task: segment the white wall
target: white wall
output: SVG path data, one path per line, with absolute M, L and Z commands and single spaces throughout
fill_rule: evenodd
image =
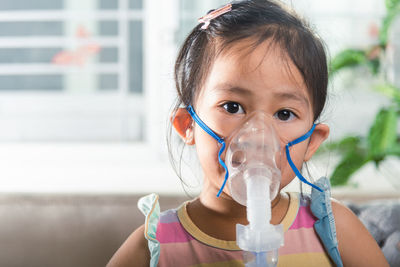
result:
M 140 111 L 147 115 L 144 126 L 148 134 L 143 143 L 111 142 L 45 142 L 0 142 L 0 192 L 7 192 L 133 192 L 137 193 L 156 192 L 170 194 L 183 193 L 179 180 L 174 174 L 169 164 L 164 139 L 169 107 L 174 96 L 172 76 L 175 51 L 174 36 L 178 36 L 178 8 L 180 4 L 176 1 L 145 0 L 145 15 L 147 19 L 145 27 L 145 96 L 143 100 L 146 107 Z M 350 45 L 363 46 L 376 41 L 368 34 L 370 23 L 377 23 L 384 13 L 383 1 L 377 0 L 352 1 L 351 6 L 347 0 L 329 1 L 307 0 L 287 1 L 293 4 L 300 12 L 310 19 L 328 45 L 330 53 L 334 54 L 341 49 Z M 354 79 L 345 74 L 341 80 L 335 80 L 331 85 L 331 94 L 323 120 L 331 125 L 332 140 L 349 133 L 365 133 L 377 109 L 386 102 L 384 98 L 366 90 L 368 83 L 361 79 Z M 365 191 L 378 189 L 383 191 L 394 190 L 391 184 L 371 167 L 367 165 L 354 181 L 368 181 L 360 184 L 360 188 Z M 326 174 L 332 169 L 334 158 L 316 161 L 319 174 Z M 355 88 L 348 91 L 345 86 Z M 193 13 L 196 18 L 202 15 Z

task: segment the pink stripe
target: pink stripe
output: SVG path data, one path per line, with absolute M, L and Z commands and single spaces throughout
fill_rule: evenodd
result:
M 289 229 L 291 230 L 293 229 L 308 228 L 312 228 L 316 220 L 316 219 L 312 214 L 309 207 L 300 207 L 297 215 L 295 220 L 292 225 Z
M 193 239 L 191 235 L 186 232 L 179 222 L 174 222 L 172 223 L 158 223 L 157 227 L 156 238 L 160 243 L 172 243 L 179 242 L 177 243 L 187 242 Z
M 198 264 L 222 263 L 227 262 L 234 260 L 242 260 L 242 251 L 229 251 L 221 249 L 217 249 L 206 245 L 196 240 L 192 240 L 186 243 L 175 243 L 161 244 L 161 251 L 159 261 L 159 267 L 170 266 L 190 266 Z
M 320 252 L 324 253 L 324 249 L 320 241 L 313 228 L 299 228 L 301 229 L 288 230 L 284 235 L 284 247 L 279 249 L 279 255 L 297 254 L 302 253 L 316 253 Z

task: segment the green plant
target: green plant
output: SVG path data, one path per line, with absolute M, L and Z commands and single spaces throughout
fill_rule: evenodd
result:
M 350 177 L 366 164 L 370 162 L 374 162 L 376 167 L 389 156 L 396 156 L 400 158 L 400 137 L 397 133 L 397 122 L 400 116 L 400 89 L 387 81 L 383 80 L 382 84 L 375 85 L 372 89 L 386 96 L 391 100 L 389 105 L 381 108 L 376 115 L 368 133 L 358 136 L 350 136 L 346 137 L 341 140 L 326 145 L 327 151 L 334 151 L 339 153 L 341 157 L 331 176 L 331 183 L 333 186 L 344 185 L 349 181 Z M 330 62 L 330 77 L 332 77 L 344 69 L 349 69 L 359 67 L 366 67 L 373 76 L 378 76 L 381 70 L 383 55 L 386 50 L 388 42 L 388 32 L 392 23 L 396 16 L 400 14 L 400 0 L 385 0 L 387 15 L 383 18 L 382 25 L 379 31 L 379 43 L 364 49 L 346 49 L 338 53 Z

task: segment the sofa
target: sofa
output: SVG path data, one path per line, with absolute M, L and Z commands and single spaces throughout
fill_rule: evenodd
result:
M 0 267 L 95 267 L 104 266 L 133 230 L 144 223 L 144 217 L 136 206 L 139 196 L 135 195 L 124 195 L 90 194 L 86 195 L 66 194 L 0 194 Z M 162 209 L 168 209 L 176 206 L 188 198 L 181 197 L 162 196 Z
M 122 195 L 104 194 L 8 194 L 2 193 L 0 197 L 0 267 L 95 267 L 104 266 L 132 231 L 144 222 L 144 217 L 137 208 L 138 195 L 120 194 Z M 389 238 L 389 233 L 382 234 L 379 227 L 387 228 L 391 226 L 391 231 L 396 229 L 400 231 L 400 223 L 392 225 L 388 222 L 378 224 L 367 220 L 371 217 L 376 218 L 367 214 L 377 214 L 377 211 L 383 208 L 381 216 L 391 211 L 390 207 L 398 205 L 400 211 L 400 204 L 398 199 L 374 201 L 376 202 L 353 200 L 345 202 L 371 228 L 371 232 L 383 240 L 377 240 L 382 247 L 387 244 L 385 238 Z M 189 198 L 182 196 L 160 196 L 161 210 L 175 207 Z M 394 253 L 399 252 L 396 246 L 390 246 Z M 400 216 L 399 211 L 393 209 L 394 216 Z

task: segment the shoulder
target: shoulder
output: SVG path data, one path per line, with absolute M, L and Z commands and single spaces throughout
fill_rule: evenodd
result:
M 117 267 L 140 266 L 149 266 L 150 262 L 150 253 L 148 248 L 147 241 L 144 236 L 145 227 L 146 226 L 142 225 L 131 234 L 128 238 L 117 251 L 111 259 L 107 265 L 107 267 Z
M 339 249 L 344 266 L 389 266 L 377 243 L 354 213 L 348 208 L 335 199 L 332 199 L 332 208 L 335 220 Z

